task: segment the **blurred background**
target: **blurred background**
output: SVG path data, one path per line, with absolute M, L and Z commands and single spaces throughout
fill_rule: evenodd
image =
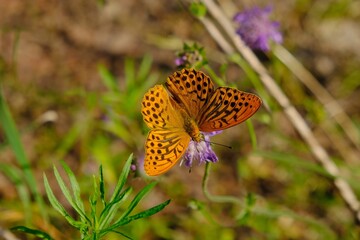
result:
M 48 204 L 43 185 L 43 172 L 47 175 L 56 195 L 65 206 L 69 207 L 53 176 L 52 167 L 63 160 L 71 167 L 79 181 L 84 199 L 88 199 L 93 182 L 92 176 L 98 174 L 98 166 L 103 164 L 105 182 L 113 187 L 129 154 L 133 152 L 138 171 L 132 172 L 127 184 L 139 189 L 155 179 L 160 182 L 143 201 L 139 209 L 148 208 L 168 199 L 173 200 L 163 211 L 149 218 L 138 220 L 120 229 L 136 239 L 360 239 L 359 225 L 334 185 L 332 179 L 316 162 L 309 149 L 279 107 L 271 97 L 261 96 L 265 104 L 251 119 L 257 138 L 256 147 L 251 143 L 248 124 L 241 124 L 211 139 L 232 148 L 212 147 L 221 161 L 212 165 L 208 190 L 215 195 L 230 195 L 245 203 L 250 192 L 257 200 L 242 221 L 235 220 L 244 208 L 232 201 L 220 203 L 209 201 L 202 192 L 203 165 L 193 167 L 191 174 L 186 168 L 176 166 L 165 175 L 155 178 L 148 178 L 141 172 L 141 161 L 144 156 L 144 143 L 148 129 L 144 125 L 140 111 L 142 96 L 153 85 L 165 82 L 167 76 L 176 70 L 175 57 L 185 43 L 199 43 L 207 54 L 209 65 L 228 85 L 233 84 L 242 90 L 257 93 L 247 74 L 227 58 L 203 26 L 188 10 L 188 1 L 114 0 L 43 1 L 0 0 L 0 84 L 3 97 L 6 101 L 20 135 L 30 167 L 34 174 L 41 194 Z M 220 0 L 220 4 L 230 18 L 237 12 L 248 8 L 272 6 L 271 19 L 278 21 L 284 39 L 283 46 L 315 76 L 317 80 L 337 101 L 359 131 L 360 117 L 360 2 L 348 0 L 298 0 L 265 2 L 261 1 L 236 1 Z M 344 134 L 339 126 L 329 122 L 331 118 L 314 94 L 298 80 L 276 54 L 270 52 L 259 56 L 271 74 L 306 120 L 317 138 L 339 167 L 344 178 L 360 198 L 360 176 L 359 145 L 355 146 Z M 25 213 L 15 183 L 4 171 L 0 171 L 0 227 L 5 229 L 18 225 L 24 225 Z M 31 203 L 33 228 L 45 230 L 56 239 L 78 239 L 77 232 L 47 204 L 50 220 L 46 228 L 35 201 Z M 20 167 L 1 126 L 0 131 L 0 163 L 16 168 Z M 118 239 L 115 234 L 108 239 Z

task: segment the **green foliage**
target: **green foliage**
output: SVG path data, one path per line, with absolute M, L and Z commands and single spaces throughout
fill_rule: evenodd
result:
M 191 2 L 190 7 L 189 9 L 192 14 L 197 17 L 204 17 L 206 15 L 207 11 L 207 10 L 204 4 L 200 2 L 200 3 L 195 2 Z
M 69 213 L 57 199 L 52 190 L 45 174 L 44 175 L 44 182 L 46 193 L 51 204 L 67 221 L 71 225 L 80 231 L 81 235 L 81 239 L 100 239 L 111 232 L 115 232 L 130 239 L 126 234 L 116 231 L 116 229 L 138 219 L 148 217 L 160 211 L 171 202 L 169 200 L 164 202 L 149 209 L 130 215 L 143 198 L 157 183 L 153 182 L 144 187 L 130 202 L 121 215 L 120 208 L 124 206 L 132 191 L 132 187 L 125 187 L 126 180 L 129 174 L 132 160 L 131 155 L 126 162 L 122 171 L 117 184 L 113 193 L 109 200 L 106 199 L 105 185 L 103 175 L 102 167 L 100 165 L 99 174 L 99 183 L 94 176 L 94 189 L 93 194 L 89 197 L 90 210 L 86 210 L 80 192 L 80 186 L 74 174 L 66 164 L 62 161 L 62 166 L 70 182 L 71 188 L 67 187 L 63 179 L 56 168 L 54 166 L 54 174 L 62 192 L 69 203 L 78 216 L 78 219 L 72 217 Z M 21 230 L 30 234 L 38 233 L 23 227 Z M 98 213 L 99 205 L 103 208 Z
M 17 187 L 18 192 L 23 204 L 27 222 L 30 223 L 32 211 L 30 207 L 30 203 L 29 192 L 34 196 L 37 203 L 40 208 L 43 218 L 46 219 L 47 218 L 47 214 L 45 210 L 43 200 L 38 190 L 38 187 L 34 176 L 27 158 L 17 130 L 16 125 L 11 115 L 10 111 L 1 91 L 0 92 L 0 123 L 5 133 L 6 138 L 16 157 L 21 169 L 3 164 L 1 169 L 14 182 Z M 27 185 L 29 187 L 24 187 Z
M 25 233 L 30 234 L 37 237 L 37 238 L 42 239 L 49 240 L 53 240 L 53 239 L 50 235 L 45 232 L 39 230 L 28 228 L 24 226 L 18 226 L 11 228 L 12 231 L 16 231 Z

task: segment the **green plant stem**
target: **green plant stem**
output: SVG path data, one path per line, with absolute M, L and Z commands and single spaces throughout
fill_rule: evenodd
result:
M 233 203 L 242 205 L 242 203 L 238 198 L 231 196 L 224 195 L 220 196 L 213 195 L 210 193 L 209 192 L 207 186 L 209 178 L 210 173 L 210 169 L 211 167 L 209 162 L 206 162 L 205 167 L 205 172 L 203 178 L 202 185 L 202 189 L 204 194 L 209 200 L 213 202 L 224 203 Z

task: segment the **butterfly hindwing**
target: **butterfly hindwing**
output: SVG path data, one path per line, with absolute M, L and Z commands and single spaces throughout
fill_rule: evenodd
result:
M 191 137 L 183 131 L 176 131 L 176 129 L 156 129 L 150 131 L 147 138 L 145 148 L 145 152 L 146 154 L 144 162 L 144 168 L 146 173 L 150 176 L 154 176 L 159 175 L 167 171 L 179 161 L 185 152 L 189 144 Z
M 233 88 L 225 87 L 218 87 L 215 91 L 209 98 L 206 105 L 201 109 L 200 117 L 198 120 L 200 130 L 206 132 L 210 132 L 219 130 L 223 130 L 236 125 L 248 119 L 258 110 L 261 105 L 261 99 L 257 96 L 253 94 L 241 91 Z

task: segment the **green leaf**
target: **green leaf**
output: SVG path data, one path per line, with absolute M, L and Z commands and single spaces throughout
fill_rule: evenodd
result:
M 130 240 L 134 239 L 129 236 L 121 232 L 119 232 L 115 230 L 111 231 L 115 233 L 116 233 L 128 239 L 132 239 Z
M 114 201 L 119 195 L 122 189 L 125 184 L 127 178 L 130 171 L 130 168 L 133 157 L 133 154 L 131 154 L 125 164 L 122 171 L 117 184 L 115 188 L 114 192 L 110 200 L 110 202 Z
M 96 212 L 97 208 L 97 202 L 100 194 L 97 185 L 97 180 L 95 176 L 93 176 L 93 186 L 94 190 L 92 195 L 89 198 L 90 205 L 91 209 L 91 214 L 92 226 L 98 227 L 98 220 Z
M 151 68 L 152 63 L 152 59 L 151 55 L 147 54 L 144 56 L 138 71 L 138 75 L 137 79 L 140 80 L 146 80 L 149 76 L 149 75 Z
M 30 195 L 27 187 L 25 183 L 22 178 L 23 176 L 22 172 L 18 169 L 10 165 L 6 164 L 0 163 L 0 170 L 14 183 L 17 190 L 19 196 L 24 207 L 24 211 L 26 219 L 26 222 L 29 223 L 31 222 L 31 216 L 30 212 L 28 212 L 31 208 L 31 204 Z
M 55 166 L 53 167 L 55 176 L 61 190 L 65 197 L 73 208 L 79 214 L 81 218 L 89 222 L 90 224 L 90 221 L 82 210 L 72 198 L 72 197 L 69 190 L 66 186 L 58 171 Z
M 79 229 L 84 225 L 82 223 L 75 220 L 69 215 L 65 209 L 56 198 L 51 188 L 47 178 L 45 174 L 44 175 L 44 186 L 50 203 L 53 207 L 56 210 L 73 226 Z
M 257 142 L 256 133 L 253 125 L 250 119 L 249 119 L 245 121 L 249 131 L 251 141 L 253 150 L 256 150 L 257 146 Z
M 47 233 L 39 230 L 33 229 L 23 226 L 17 226 L 10 229 L 13 231 L 17 231 L 26 233 L 31 234 L 37 237 L 37 238 L 49 240 L 53 240 L 53 238 Z
M 104 184 L 103 169 L 101 164 L 99 168 L 100 180 L 99 182 L 100 186 L 100 198 L 104 206 L 106 206 L 107 202 L 106 204 L 105 195 L 105 186 Z
M 22 144 L 20 138 L 19 134 L 17 130 L 16 125 L 12 117 L 9 109 L 0 89 L 0 125 L 3 129 L 5 133 L 6 138 L 10 145 L 20 166 L 21 166 L 24 176 L 32 194 L 33 194 L 38 205 L 43 218 L 47 220 L 47 214 L 45 210 L 45 206 L 42 198 L 38 190 L 38 186 L 34 176 L 32 172 Z M 26 212 L 30 214 L 32 209 L 26 209 Z M 28 205 L 24 205 L 25 208 L 28 208 Z
M 98 70 L 101 78 L 104 84 L 110 91 L 115 92 L 119 92 L 118 82 L 117 81 L 108 69 L 102 64 L 101 64 L 98 66 Z
M 135 84 L 135 78 L 136 80 L 135 72 L 136 72 L 135 68 L 135 64 L 133 59 L 131 59 L 127 58 L 126 60 L 125 58 L 125 83 L 126 89 L 132 89 Z
M 158 205 L 146 210 L 132 216 L 123 218 L 117 222 L 112 225 L 107 229 L 102 230 L 100 233 L 101 234 L 108 231 L 112 231 L 112 230 L 129 223 L 132 221 L 142 218 L 148 217 L 157 213 L 165 208 L 171 201 L 170 199 Z
M 74 174 L 69 167 L 64 161 L 61 161 L 63 168 L 67 174 L 70 181 L 70 183 L 72 187 L 74 199 L 77 205 L 81 210 L 83 213 L 85 212 L 83 203 L 81 197 L 80 187 L 78 183 Z
M 156 182 L 152 182 L 143 188 L 135 197 L 127 208 L 126 210 L 120 218 L 121 219 L 122 219 L 128 216 L 138 204 L 143 197 L 158 183 Z
M 132 191 L 132 188 L 129 187 L 113 201 L 109 203 L 101 213 L 99 223 L 99 229 L 102 229 L 107 227 L 118 213 L 118 210 L 123 202 L 127 199 L 130 195 Z

